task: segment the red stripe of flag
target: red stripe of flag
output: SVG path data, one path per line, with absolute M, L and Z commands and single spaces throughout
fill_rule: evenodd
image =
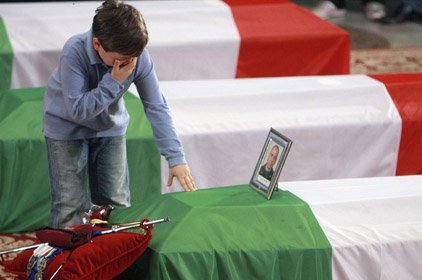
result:
M 402 74 L 385 74 L 371 75 L 369 76 L 384 83 L 402 119 L 402 128 L 396 175 L 409 175 L 422 174 L 422 73 L 404 73 Z
M 233 16 L 241 37 L 236 78 L 255 77 L 288 76 L 323 75 L 336 74 L 348 74 L 350 70 L 350 37 L 348 33 L 335 25 L 321 19 L 305 9 L 293 3 L 268 0 L 257 5 L 255 0 L 245 1 L 249 4 L 240 5 L 241 1 L 231 0 L 225 0 L 231 7 Z

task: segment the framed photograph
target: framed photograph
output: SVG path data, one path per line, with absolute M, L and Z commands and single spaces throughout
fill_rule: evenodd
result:
M 292 144 L 292 140 L 291 140 L 274 129 L 271 128 L 267 137 L 259 158 L 259 159 L 250 182 L 250 186 L 265 196 L 268 200 L 271 199 L 272 194 L 277 185 L 278 179 Z

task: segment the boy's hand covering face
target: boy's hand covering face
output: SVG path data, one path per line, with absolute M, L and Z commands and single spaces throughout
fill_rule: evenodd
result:
M 136 57 L 132 57 L 124 60 L 117 60 L 119 59 L 114 60 L 113 68 L 111 74 L 114 78 L 122 84 L 132 73 L 135 67 L 137 62 L 137 58 Z

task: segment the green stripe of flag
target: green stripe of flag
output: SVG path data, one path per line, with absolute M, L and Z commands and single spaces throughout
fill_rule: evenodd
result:
M 246 185 L 197 190 L 196 192 L 182 192 L 166 194 L 137 205 L 133 205 L 130 209 L 115 210 L 110 217 L 111 221 L 118 223 L 136 221 L 144 218 L 153 219 L 169 216 L 170 222 L 158 225 L 153 230 L 153 236 L 144 259 L 149 261 L 138 263 L 137 269 L 141 269 L 144 279 L 296 279 L 315 279 L 328 280 L 332 278 L 332 250 L 329 242 L 308 204 L 291 193 L 284 191 L 277 191 L 269 201 Z
M 3 20 L 0 16 L 0 92 L 9 89 L 11 86 L 12 69 L 13 57 L 13 51 L 5 25 Z

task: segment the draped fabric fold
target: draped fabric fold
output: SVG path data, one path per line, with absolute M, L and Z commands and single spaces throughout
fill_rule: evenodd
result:
M 413 175 L 411 176 L 399 176 L 327 180 L 318 180 L 287 182 L 279 182 L 280 187 L 291 192 L 308 203 L 329 241 L 332 247 L 333 279 L 419 279 L 422 274 L 422 269 L 420 262 L 422 247 L 422 218 L 421 214 L 422 196 L 422 175 Z
M 307 203 L 288 192 L 282 191 L 275 192 L 269 201 L 247 185 L 202 190 L 191 193 L 178 193 L 166 194 L 151 201 L 112 213 L 110 220 L 129 220 L 143 216 L 158 217 L 167 215 L 171 218 L 168 224 L 155 227 L 154 236 L 146 253 L 146 257 L 138 262 L 137 268 L 142 270 L 141 275 L 146 279 L 319 279 L 324 280 L 331 279 L 331 247 Z

